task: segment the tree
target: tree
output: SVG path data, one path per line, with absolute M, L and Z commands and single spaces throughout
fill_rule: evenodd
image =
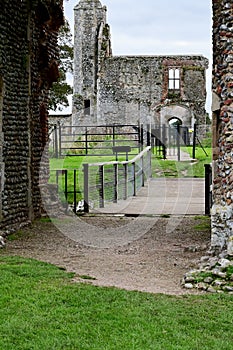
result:
M 65 107 L 69 106 L 68 96 L 73 92 L 72 86 L 67 83 L 66 78 L 66 73 L 73 73 L 73 51 L 72 36 L 69 24 L 67 20 L 65 20 L 65 24 L 60 28 L 58 36 L 59 56 L 59 70 L 60 76 L 57 82 L 53 83 L 53 85 L 50 91 L 49 109 L 56 111 L 57 110 L 61 111 Z

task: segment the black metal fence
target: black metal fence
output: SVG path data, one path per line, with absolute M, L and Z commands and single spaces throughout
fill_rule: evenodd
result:
M 152 125 L 151 128 L 150 139 L 150 143 L 152 146 L 153 153 L 158 156 L 162 156 L 163 160 L 167 158 L 167 156 L 174 156 L 180 162 L 181 146 L 190 146 L 192 139 L 192 133 L 188 127 L 184 127 L 179 125 L 174 126 L 170 125 Z
M 125 200 L 131 196 L 136 196 L 138 190 L 144 186 L 146 180 L 151 177 L 151 147 L 149 146 L 143 151 L 130 161 L 116 162 L 84 164 L 84 211 L 89 212 L 90 207 L 99 208 L 104 208 L 106 203 L 109 202 L 117 203 L 118 200 Z
M 134 125 L 122 125 L 118 124 L 108 125 L 82 126 L 73 126 L 69 125 L 63 126 L 62 125 L 54 126 L 50 136 L 50 151 L 53 157 L 60 158 L 68 155 L 73 156 L 113 156 L 112 148 L 116 146 L 131 146 L 131 154 L 136 155 L 146 146 L 151 146 L 153 154 L 166 159 L 167 156 L 172 156 L 179 161 L 180 159 L 181 147 L 193 145 L 193 158 L 195 158 L 195 147 L 197 142 L 201 145 L 201 137 L 206 134 L 208 125 L 194 125 L 193 129 L 182 125 L 159 125 L 148 124 L 144 125 L 139 123 Z
M 58 191 L 61 199 L 67 207 L 70 206 L 74 212 L 83 211 L 88 213 L 90 208 L 103 208 L 107 202 L 117 203 L 117 201 L 122 199 L 125 200 L 131 196 L 135 196 L 141 187 L 143 187 L 146 180 L 151 177 L 151 147 L 147 147 L 147 148 L 131 160 L 122 162 L 116 161 L 111 162 L 83 164 L 83 172 L 78 169 L 74 169 L 52 170 L 50 182 L 57 184 Z
M 126 145 L 130 146 L 135 155 L 140 152 L 144 143 L 143 136 L 144 138 L 143 127 L 140 125 L 116 125 L 76 126 L 54 126 L 50 136 L 51 141 L 50 144 L 50 151 L 54 157 L 75 156 L 112 156 L 112 147 Z

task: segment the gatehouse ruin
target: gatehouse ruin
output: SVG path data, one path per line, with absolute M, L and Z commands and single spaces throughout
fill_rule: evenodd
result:
M 167 124 L 171 118 L 178 118 L 182 125 L 192 128 L 194 123 L 205 124 L 206 120 L 205 104 L 206 100 L 206 70 L 208 66 L 208 60 L 201 55 L 197 56 L 186 55 L 178 56 L 114 56 L 112 52 L 111 43 L 110 27 L 106 19 L 107 8 L 98 0 L 81 0 L 74 9 L 75 30 L 74 43 L 74 87 L 72 124 L 76 125 L 82 122 L 89 121 L 90 123 L 107 124 L 115 123 L 120 124 L 138 123 Z

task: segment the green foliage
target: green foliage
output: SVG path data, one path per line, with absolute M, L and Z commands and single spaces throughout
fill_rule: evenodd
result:
M 198 216 L 194 218 L 196 219 L 194 220 L 197 220 L 197 223 L 194 227 L 195 230 L 200 231 L 210 231 L 211 229 L 211 224 L 210 217 L 206 216 Z
M 213 133 L 209 132 L 205 135 L 207 136 L 201 141 L 201 143 L 204 148 L 208 148 L 212 147 L 212 134 Z
M 101 288 L 86 284 L 71 283 L 72 274 L 68 274 L 54 266 L 33 260 L 14 257 L 0 257 L 1 294 L 0 303 L 0 348 L 6 350 L 45 350 L 49 349 L 64 350 L 120 350 L 124 349 L 131 350 L 192 350 L 196 349 L 217 350 L 231 350 L 233 341 L 232 328 L 233 299 L 231 295 L 168 296 L 168 295 L 133 292 L 111 288 Z
M 178 178 L 187 177 L 187 172 L 189 172 L 191 168 L 189 167 L 191 167 L 190 163 L 186 162 L 180 162 L 168 160 L 161 160 L 157 158 L 153 157 L 152 160 L 152 173 L 153 177 L 172 177 Z M 193 177 L 192 175 L 188 177 Z
M 25 234 L 25 231 L 21 230 L 20 230 L 16 232 L 11 234 L 12 235 L 9 235 L 7 239 L 10 241 L 12 241 L 17 240 L 21 238 L 26 237 L 26 235 L 29 236 L 27 235 L 29 234 Z
M 73 50 L 72 37 L 69 24 L 67 20 L 65 20 L 65 24 L 60 28 L 59 33 L 58 39 L 59 53 L 59 70 L 60 76 L 57 82 L 53 83 L 50 93 L 49 108 L 55 111 L 58 110 L 62 110 L 63 107 L 69 106 L 68 97 L 73 91 L 72 87 L 66 82 L 66 73 L 73 73 Z
M 96 278 L 88 275 L 79 275 L 78 277 L 84 280 L 96 280 Z
M 233 274 L 233 266 L 230 266 L 226 268 L 227 278 L 227 279 L 231 279 L 231 278 Z

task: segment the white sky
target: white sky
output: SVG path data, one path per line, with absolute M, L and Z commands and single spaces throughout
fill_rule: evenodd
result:
M 212 60 L 211 54 L 212 50 L 212 23 L 211 0 L 145 0 L 141 1 L 129 0 L 102 0 L 101 3 L 107 6 L 107 20 L 111 30 L 113 55 L 158 55 L 163 54 L 167 55 L 184 54 L 202 54 L 210 60 L 210 67 Z M 65 15 L 69 22 L 73 31 L 73 8 L 79 2 L 76 0 L 64 0 Z M 211 67 L 207 73 L 207 89 L 208 95 L 206 109 L 210 113 Z

